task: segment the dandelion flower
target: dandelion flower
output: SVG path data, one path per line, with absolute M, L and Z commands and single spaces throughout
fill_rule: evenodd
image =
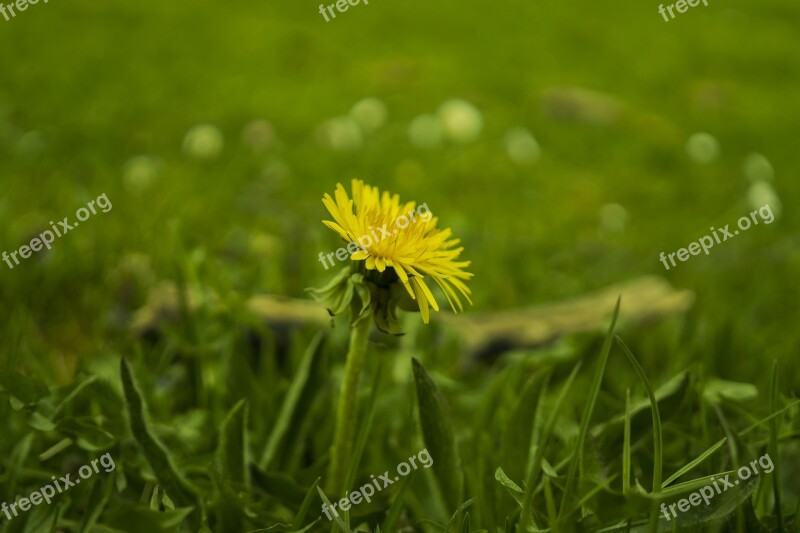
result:
M 352 180 L 352 199 L 339 183 L 333 198 L 326 193 L 322 201 L 334 220 L 322 222 L 349 243 L 350 259 L 355 262 L 367 281 L 383 288 L 390 288 L 398 280 L 417 305 L 425 323 L 429 323 L 429 306 L 438 311 L 439 307 L 426 280 L 433 280 L 441 289 L 454 312 L 464 310 L 458 293 L 471 303 L 470 290 L 465 283 L 473 275 L 464 270 L 471 262 L 457 260 L 464 248 L 457 247 L 460 241 L 452 238 L 452 230 L 437 228 L 437 221 L 425 204 L 418 206 L 413 202 L 401 203 L 400 198 L 385 191 L 381 194 L 377 187 L 366 185 L 360 180 Z

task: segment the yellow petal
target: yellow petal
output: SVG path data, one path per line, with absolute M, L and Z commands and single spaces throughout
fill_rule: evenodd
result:
M 411 278 L 410 282 L 417 297 L 416 299 L 422 316 L 423 322 L 425 324 L 429 323 L 429 314 L 428 303 L 422 290 L 419 286 L 417 282 L 419 278 Z
M 433 308 L 434 310 L 439 311 L 438 303 L 436 301 L 432 293 L 422 277 L 414 278 L 417 283 L 420 287 L 427 300 Z

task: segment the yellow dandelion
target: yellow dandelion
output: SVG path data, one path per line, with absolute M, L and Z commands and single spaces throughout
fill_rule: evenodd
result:
M 351 260 L 362 262 L 366 278 L 379 286 L 386 287 L 396 280 L 400 281 L 412 299 L 416 301 L 424 322 L 429 323 L 429 306 L 438 311 L 439 307 L 425 279 L 431 278 L 440 288 L 454 312 L 463 311 L 459 293 L 470 303 L 470 290 L 465 283 L 473 275 L 464 270 L 471 262 L 457 260 L 463 250 L 458 239 L 453 239 L 451 229 L 437 229 L 437 221 L 425 203 L 418 206 L 413 202 L 401 203 L 398 195 L 392 195 L 385 191 L 381 194 L 377 187 L 366 185 L 360 180 L 352 180 L 352 200 L 341 184 L 337 184 L 334 197 L 324 194 L 323 203 L 335 221 L 322 221 L 325 225 L 336 232 L 347 242 Z

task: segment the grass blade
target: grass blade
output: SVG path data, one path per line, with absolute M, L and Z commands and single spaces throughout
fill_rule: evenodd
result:
M 604 340 L 598 364 L 590 390 L 589 399 L 582 416 L 578 438 L 569 468 L 559 509 L 559 520 L 561 520 L 572 497 L 573 488 L 582 460 L 584 444 L 590 421 L 598 398 L 603 377 L 612 344 L 613 334 L 619 313 L 621 297 L 617 301 L 610 327 Z
M 308 378 L 312 365 L 318 354 L 322 339 L 324 335 L 321 331 L 313 339 L 306 350 L 300 365 L 293 379 L 266 445 L 263 451 L 259 465 L 261 469 L 267 470 L 277 451 L 278 447 L 290 424 L 296 407 Z
M 386 517 L 381 528 L 380 529 L 389 532 L 396 531 L 396 525 L 402 513 L 407 491 L 414 476 L 414 471 L 410 475 L 403 478 L 399 490 L 386 514 Z
M 628 496 L 630 489 L 631 456 L 630 435 L 630 388 L 627 388 L 626 393 L 626 406 L 625 415 L 624 434 L 623 453 L 622 466 L 623 474 L 622 487 L 623 495 Z
M 779 533 L 784 533 L 785 529 L 784 519 L 782 511 L 782 496 L 780 458 L 778 444 L 778 438 L 780 426 L 780 419 L 776 417 L 770 421 L 770 439 L 769 446 L 771 458 L 775 466 L 772 475 L 775 503 L 775 508 L 777 524 Z M 773 363 L 770 387 L 770 411 L 773 413 L 777 412 L 779 403 L 779 370 L 778 361 L 774 359 Z
M 300 528 L 303 524 L 310 508 L 315 490 L 317 487 L 321 478 L 317 477 L 307 492 L 303 501 L 292 523 L 294 529 Z M 318 517 L 319 520 L 322 517 Z
M 346 480 L 345 487 L 351 487 L 355 481 L 360 461 L 367 442 L 372 425 L 374 417 L 375 406 L 382 376 L 383 360 L 379 358 L 372 385 L 372 390 L 366 405 L 358 411 L 366 414 L 359 430 L 350 462 L 350 465 Z
M 650 401 L 653 421 L 654 459 L 654 465 L 652 487 L 652 492 L 656 495 L 661 489 L 661 483 L 663 464 L 663 442 L 661 422 L 659 413 L 658 404 L 652 387 L 645 373 L 643 368 L 629 349 L 620 337 L 616 336 L 616 340 L 631 363 L 640 379 L 644 385 Z
M 507 423 L 502 438 L 500 454 L 500 464 L 511 479 L 522 480 L 525 475 L 525 468 L 529 460 L 534 429 L 535 416 L 537 412 L 538 403 L 548 375 L 542 371 L 531 377 L 525 385 Z
M 537 480 L 544 454 L 546 446 L 553 431 L 563 404 L 570 392 L 574 381 L 581 367 L 581 362 L 578 362 L 566 381 L 559 395 L 542 432 L 533 456 L 527 466 L 526 485 L 526 489 L 523 501 L 519 527 L 519 531 L 527 531 L 528 525 L 530 518 L 531 504 L 536 487 Z
M 320 486 L 317 483 L 316 488 L 322 500 L 327 507 L 331 509 L 332 517 L 336 524 L 346 533 L 351 533 L 349 526 L 345 523 L 339 515 L 338 512 L 333 509 L 331 503 Z
M 248 453 L 248 447 L 247 418 L 248 408 L 245 400 L 240 400 L 231 410 L 223 421 L 220 433 L 220 439 L 217 451 L 217 459 L 224 479 L 249 486 Z
M 800 400 L 798 400 L 774 412 L 768 416 L 754 423 L 743 430 L 738 435 L 743 436 L 753 430 L 769 421 L 770 421 L 796 406 L 800 405 Z
M 678 478 L 692 470 L 720 448 L 726 442 L 727 438 L 722 438 L 699 456 L 681 468 L 661 484 L 662 489 L 666 487 Z
M 661 490 L 661 484 L 663 465 L 663 441 L 661 423 L 657 400 L 653 389 L 641 365 L 619 336 L 616 336 L 616 340 L 634 368 L 639 378 L 644 385 L 649 398 L 652 413 L 654 452 L 654 460 L 652 486 L 652 491 L 654 495 L 658 494 Z M 655 532 L 658 526 L 658 513 L 655 509 L 656 505 L 654 502 L 651 508 L 650 531 Z

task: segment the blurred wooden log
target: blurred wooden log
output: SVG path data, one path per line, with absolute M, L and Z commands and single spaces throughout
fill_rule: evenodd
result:
M 692 291 L 675 289 L 661 277 L 647 276 L 611 286 L 579 298 L 526 308 L 496 312 L 453 315 L 444 312 L 433 315 L 436 321 L 454 329 L 462 340 L 466 356 L 473 358 L 485 358 L 516 348 L 533 348 L 550 343 L 563 336 L 577 333 L 602 332 L 607 328 L 617 297 L 622 296 L 619 325 L 651 322 L 664 317 L 685 312 L 695 302 Z M 246 301 L 245 308 L 269 326 L 279 330 L 285 330 L 303 326 L 330 327 L 331 318 L 322 306 L 312 300 L 298 299 L 269 295 L 254 295 Z M 161 284 L 151 292 L 147 304 L 136 312 L 131 323 L 131 330 L 136 334 L 158 331 L 164 323 L 177 320 L 180 314 L 180 305 L 178 291 L 173 283 L 167 282 Z M 225 309 L 213 292 L 190 288 L 187 292 L 188 308 L 193 311 L 202 306 L 213 311 L 225 313 Z
M 279 329 L 288 329 L 310 325 L 321 327 L 330 327 L 331 318 L 323 307 L 311 300 L 295 299 L 281 296 L 267 295 L 254 295 L 245 302 L 245 308 L 254 315 L 262 319 L 266 325 Z M 176 285 L 171 282 L 162 282 L 149 293 L 147 303 L 135 312 L 130 324 L 131 331 L 137 335 L 158 332 L 165 323 L 177 321 L 180 316 L 180 297 Z M 187 306 L 190 311 L 195 311 L 202 307 L 212 312 L 225 313 L 225 309 L 217 295 L 212 291 L 189 287 L 187 291 Z
M 255 295 L 248 300 L 246 305 L 249 311 L 260 317 L 268 324 L 274 326 L 293 327 L 309 325 L 315 325 L 321 327 L 331 327 L 331 317 L 321 305 L 315 301 L 268 295 Z
M 569 301 L 544 304 L 528 308 L 488 313 L 477 313 L 458 316 L 440 315 L 441 319 L 455 329 L 462 339 L 467 358 L 486 358 L 514 348 L 533 348 L 550 343 L 563 336 L 577 333 L 602 332 L 607 329 L 617 298 L 622 297 L 619 321 L 621 325 L 654 321 L 666 316 L 682 313 L 689 309 L 694 301 L 694 294 L 687 290 L 676 290 L 664 279 L 654 276 L 647 276 L 611 286 L 590 294 Z

